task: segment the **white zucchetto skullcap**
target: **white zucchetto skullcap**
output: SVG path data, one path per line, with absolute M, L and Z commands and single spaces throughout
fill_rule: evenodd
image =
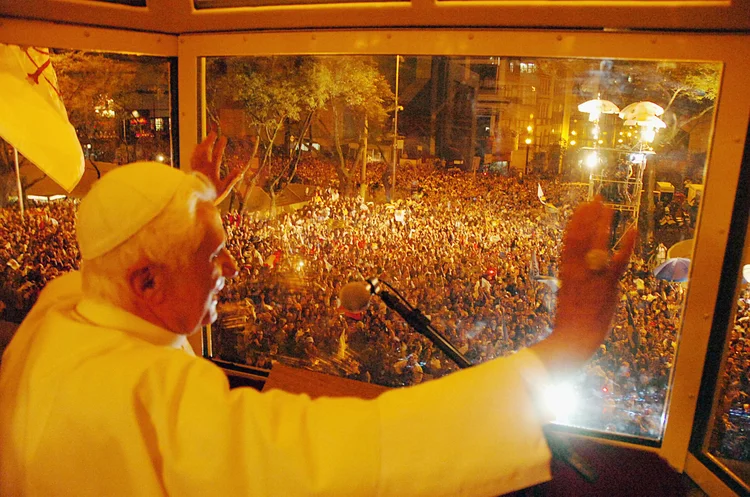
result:
M 137 162 L 113 169 L 96 182 L 82 201 L 78 209 L 76 227 L 78 243 L 81 255 L 84 260 L 90 260 L 105 254 L 130 238 L 163 211 L 177 191 L 181 183 L 189 177 L 187 173 L 158 162 Z

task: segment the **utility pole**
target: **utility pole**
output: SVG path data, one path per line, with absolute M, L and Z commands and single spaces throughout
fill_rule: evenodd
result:
M 362 158 L 362 162 L 360 170 L 360 193 L 362 198 L 366 200 L 367 186 L 366 174 L 368 154 L 368 140 L 369 128 L 368 117 L 365 113 L 364 126 L 364 132 Z
M 396 64 L 395 87 L 395 99 L 394 122 L 393 150 L 392 159 L 392 166 L 391 183 L 392 197 L 395 197 L 396 173 L 396 164 L 398 160 L 398 121 L 399 103 L 398 99 L 399 91 L 399 81 L 400 55 L 396 55 Z

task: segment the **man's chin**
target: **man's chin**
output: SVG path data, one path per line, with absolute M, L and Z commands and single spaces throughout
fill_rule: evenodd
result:
M 197 328 L 199 329 L 204 326 L 212 325 L 218 318 L 218 313 L 215 307 L 211 306 L 213 307 L 207 311 L 205 316 L 201 323 L 201 325 Z

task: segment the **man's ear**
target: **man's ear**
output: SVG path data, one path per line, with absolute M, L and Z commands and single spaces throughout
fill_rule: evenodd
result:
M 147 261 L 143 261 L 136 264 L 128 270 L 128 284 L 133 295 L 139 300 L 158 304 L 162 302 L 165 296 L 164 288 L 166 275 L 165 268 L 159 265 L 153 264 Z

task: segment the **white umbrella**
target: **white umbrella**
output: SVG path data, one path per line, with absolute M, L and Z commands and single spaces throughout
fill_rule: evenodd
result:
M 578 110 L 581 112 L 588 113 L 590 122 L 598 119 L 601 114 L 617 114 L 619 111 L 619 107 L 612 102 L 607 100 L 598 99 L 594 99 L 585 102 L 578 105 Z
M 666 123 L 659 118 L 654 116 L 650 116 L 639 119 L 626 120 L 623 124 L 630 126 L 639 126 L 651 128 L 653 129 L 657 128 L 661 129 L 666 127 Z
M 619 117 L 624 120 L 638 120 L 652 116 L 659 116 L 663 114 L 664 110 L 661 106 L 649 101 L 640 101 L 628 105 L 619 112 Z

